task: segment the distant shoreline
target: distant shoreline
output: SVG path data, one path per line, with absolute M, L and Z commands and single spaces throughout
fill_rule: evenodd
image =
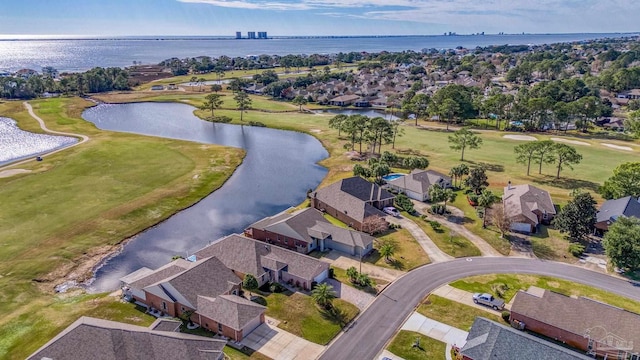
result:
M 7 35 L 0 37 L 0 41 L 106 41 L 175 41 L 177 40 L 188 41 L 234 40 L 261 40 L 284 39 L 341 39 L 394 38 L 422 38 L 445 37 L 478 37 L 489 36 L 510 37 L 533 36 L 557 36 L 590 35 L 594 35 L 605 38 L 609 35 L 621 36 L 620 35 L 636 36 L 640 35 L 640 32 L 621 32 L 601 33 L 579 32 L 577 33 L 494 33 L 454 34 L 448 35 L 440 34 L 418 35 L 301 35 L 279 36 L 270 36 L 265 39 L 250 39 L 246 38 L 238 39 L 234 36 L 211 35 L 213 36 L 199 35 L 195 36 L 189 35 L 140 35 L 118 36 L 75 36 L 71 35 L 67 36 L 45 35 Z

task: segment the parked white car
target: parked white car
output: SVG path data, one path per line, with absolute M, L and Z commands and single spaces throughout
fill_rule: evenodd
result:
M 400 213 L 399 212 L 396 208 L 392 207 L 387 207 L 383 208 L 383 210 L 384 212 L 395 217 L 400 217 Z

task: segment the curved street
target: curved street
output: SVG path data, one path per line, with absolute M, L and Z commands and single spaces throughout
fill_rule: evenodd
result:
M 426 265 L 410 272 L 398 279 L 384 290 L 376 299 L 354 322 L 352 326 L 331 343 L 320 359 L 333 360 L 374 359 L 424 297 L 438 287 L 464 277 L 494 273 L 519 273 L 551 276 L 589 285 L 640 301 L 640 286 L 629 281 L 566 264 L 535 259 L 516 258 L 476 257 Z

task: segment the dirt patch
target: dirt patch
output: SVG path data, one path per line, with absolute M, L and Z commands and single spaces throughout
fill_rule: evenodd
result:
M 607 143 L 601 143 L 601 145 L 611 148 L 619 150 L 630 151 L 634 151 L 633 148 L 627 146 L 623 146 Z
M 549 138 L 553 141 L 566 143 L 576 145 L 581 145 L 590 146 L 591 144 L 582 141 L 572 140 L 562 138 L 558 138 L 552 137 L 553 138 Z
M 319 129 L 310 129 L 309 131 L 312 133 L 320 133 L 323 131 Z
M 538 139 L 534 137 L 526 135 L 503 135 L 503 138 L 510 139 L 510 140 L 527 141 L 535 141 Z
M 13 176 L 18 174 L 27 173 L 31 172 L 31 170 L 21 169 L 10 169 L 6 170 L 0 171 L 0 178 L 4 178 Z

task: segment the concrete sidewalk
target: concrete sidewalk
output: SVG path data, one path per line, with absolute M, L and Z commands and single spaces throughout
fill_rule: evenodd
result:
M 240 343 L 275 360 L 300 360 L 317 359 L 324 349 L 323 346 L 310 342 L 283 330 L 271 325 L 268 322 L 261 325 L 244 338 Z
M 485 306 L 474 303 L 472 297 L 473 293 L 458 289 L 453 287 L 449 285 L 445 285 L 433 291 L 432 294 L 466 305 L 482 310 L 495 315 L 501 315 L 501 311 L 497 311 Z M 510 310 L 511 304 L 506 302 L 505 306 L 505 310 Z
M 367 274 L 371 277 L 381 279 L 390 282 L 392 282 L 405 273 L 405 272 L 397 270 L 379 267 L 365 262 L 360 263 L 359 258 L 352 257 L 336 251 L 331 251 L 319 259 L 321 261 L 327 262 L 334 266 L 345 270 L 352 266 L 359 270 L 362 265 L 362 272 Z
M 428 318 L 416 312 L 414 312 L 407 320 L 404 324 L 401 329 L 420 333 L 431 338 L 445 343 L 451 345 L 462 347 L 466 344 L 466 339 L 469 333 L 451 326 Z
M 413 221 L 404 217 L 398 218 L 391 216 L 387 216 L 386 218 L 389 223 L 400 225 L 410 233 L 423 249 L 432 263 L 443 262 L 455 259 L 441 250 L 440 250 L 425 232 Z
M 344 284 L 334 279 L 326 279 L 325 282 L 332 286 L 337 297 L 348 302 L 353 304 L 358 307 L 360 311 L 364 311 L 367 307 L 375 298 L 373 295 L 357 289 L 346 284 Z

